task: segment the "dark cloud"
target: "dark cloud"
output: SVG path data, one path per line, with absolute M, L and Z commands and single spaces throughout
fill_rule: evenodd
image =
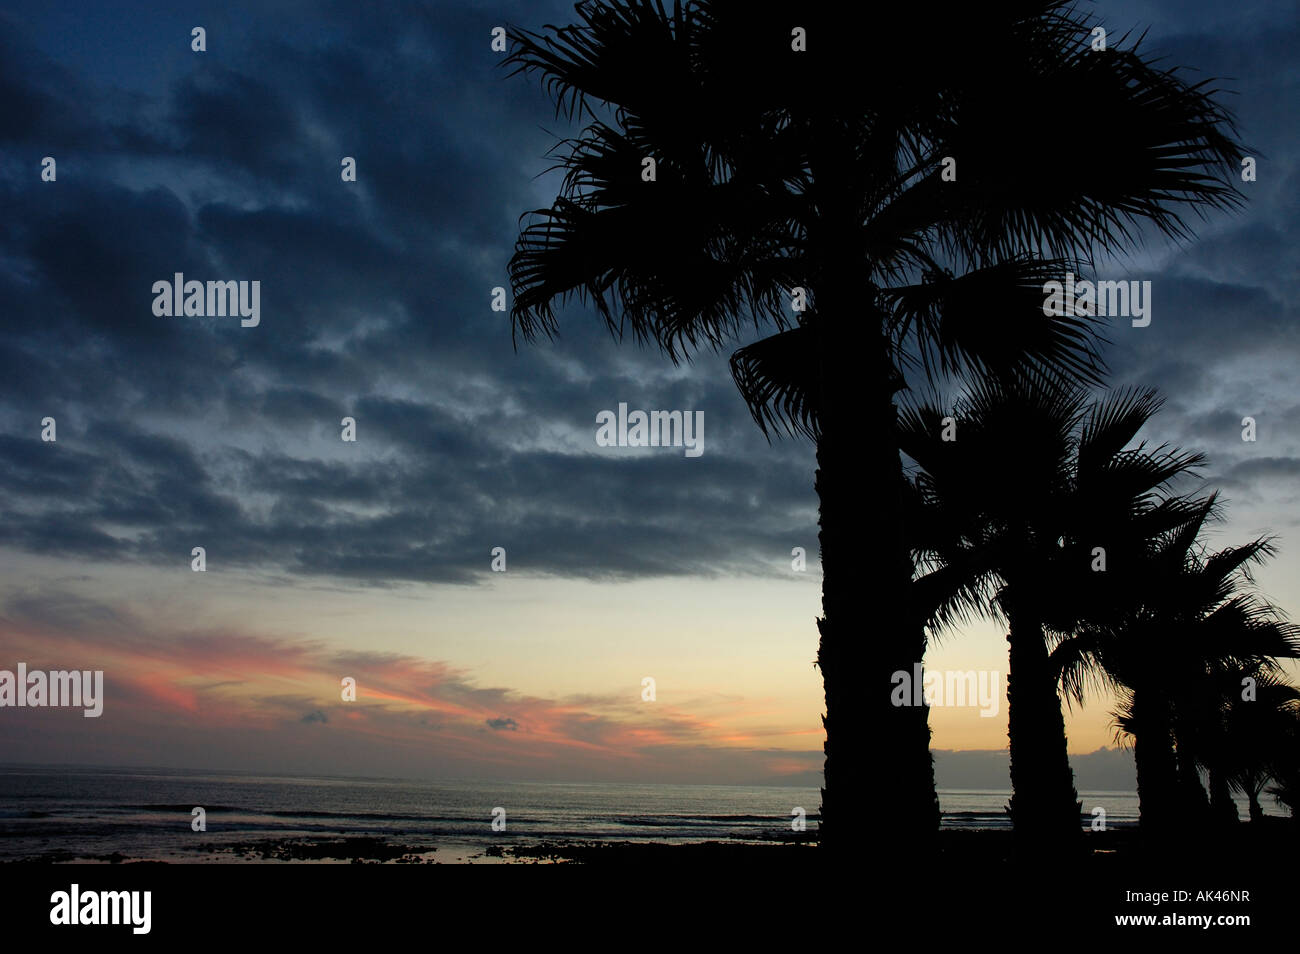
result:
M 564 130 L 535 84 L 506 77 L 488 43 L 495 24 L 565 22 L 571 5 L 510 2 L 495 7 L 326 4 L 312 11 L 238 8 L 211 20 L 207 55 L 188 51 L 188 29 L 168 12 L 148 21 L 146 38 L 114 32 L 96 44 L 57 41 L 85 28 L 65 20 L 0 19 L 0 90 L 10 110 L 0 129 L 7 156 L 0 168 L 0 295 L 7 305 L 0 341 L 0 544 L 28 552 L 166 565 L 187 564 L 192 546 L 206 547 L 210 571 L 244 566 L 271 575 L 327 576 L 376 585 L 405 581 L 473 582 L 488 572 L 490 547 L 506 546 L 510 571 L 594 578 L 765 573 L 816 532 L 811 448 L 799 441 L 764 442 L 734 391 L 722 357 L 707 355 L 678 372 L 654 351 L 613 343 L 594 317 L 569 308 L 560 341 L 513 350 L 506 318 L 488 308 L 491 287 L 503 284 L 520 213 L 547 202 L 544 152 Z M 1124 272 L 1153 281 L 1154 321 L 1148 329 L 1112 328 L 1115 383 L 1158 384 L 1170 397 L 1157 436 L 1211 451 L 1217 476 L 1246 496 L 1295 477 L 1284 463 L 1300 455 L 1291 383 L 1242 369 L 1298 359 L 1297 264 L 1296 70 L 1288 64 L 1298 31 L 1273 3 L 1270 17 L 1221 20 L 1210 6 L 1190 16 L 1166 3 L 1113 12 L 1100 5 L 1111 26 L 1145 15 L 1171 58 L 1232 79 L 1245 140 L 1260 148 L 1260 178 L 1243 215 L 1205 223 L 1199 243 Z M 618 405 L 705 411 L 705 456 L 688 460 L 677 450 L 620 453 L 594 446 L 595 413 Z M 190 278 L 260 280 L 262 324 L 153 316 L 151 283 L 180 271 Z M 1242 450 L 1238 422 L 1248 412 L 1260 420 L 1261 445 Z M 38 180 L 41 156 L 58 157 L 58 183 Z M 58 444 L 39 441 L 41 418 L 58 419 Z M 340 182 L 341 157 L 356 157 L 359 182 Z M 342 417 L 356 417 L 358 442 L 339 440 Z
M 469 10 L 442 10 L 436 23 L 414 7 L 368 14 L 331 7 L 320 30 L 273 30 L 253 15 L 231 36 L 209 31 L 216 57 L 176 60 L 168 79 L 131 98 L 107 80 L 53 64 L 11 25 L 0 25 L 13 97 L 40 109 L 7 130 L 35 164 L 56 121 L 62 130 L 59 182 L 51 184 L 10 168 L 0 184 L 14 211 L 0 253 L 0 278 L 15 312 L 0 336 L 0 366 L 9 370 L 0 438 L 0 543 L 42 553 L 168 564 L 205 545 L 211 570 L 239 566 L 382 583 L 397 580 L 471 581 L 487 570 L 490 547 L 506 546 L 513 570 L 587 577 L 754 571 L 812 531 L 811 456 L 805 444 L 765 447 L 717 359 L 706 359 L 697 375 L 672 375 L 656 353 L 615 347 L 597 323 L 565 322 L 573 341 L 514 352 L 504 317 L 487 309 L 491 286 L 502 283 L 519 213 L 539 203 L 533 178 L 543 168 L 545 99 L 526 82 L 507 82 L 487 44 L 491 24 Z M 594 414 L 621 401 L 636 407 L 705 410 L 705 457 L 684 461 L 679 450 L 638 457 L 598 451 Z M 191 279 L 233 278 L 262 281 L 262 325 L 153 316 L 151 283 L 179 271 Z M 357 157 L 360 182 L 344 185 L 338 175 L 341 155 Z M 81 120 L 89 88 L 115 109 Z M 39 419 L 58 420 L 58 444 L 39 442 Z M 339 441 L 342 417 L 357 419 L 358 442 Z

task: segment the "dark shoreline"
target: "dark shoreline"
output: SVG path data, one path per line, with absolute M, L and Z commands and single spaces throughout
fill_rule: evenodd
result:
M 796 840 L 673 842 L 631 841 L 540 841 L 527 843 L 451 842 L 442 845 L 414 844 L 372 836 L 275 837 L 227 843 L 204 842 L 183 856 L 166 859 L 130 857 L 119 852 L 91 855 L 61 848 L 3 862 L 8 865 L 70 863 L 142 864 L 193 863 L 366 863 L 370 864 L 473 863 L 561 863 L 615 865 L 702 863 L 707 865 L 818 866 L 829 857 L 817 848 L 815 833 L 809 832 Z M 1221 832 L 1200 832 L 1154 847 L 1137 827 L 1119 827 L 1100 832 L 1084 831 L 1078 847 L 1068 860 L 1095 870 L 1192 861 L 1242 865 L 1277 864 L 1279 855 L 1300 849 L 1300 827 L 1288 819 L 1269 817 L 1258 823 L 1245 822 Z M 941 868 L 965 868 L 972 864 L 1005 869 L 1044 859 L 1024 849 L 1010 829 L 951 829 L 938 832 L 929 852 L 919 845 L 913 861 L 924 858 Z

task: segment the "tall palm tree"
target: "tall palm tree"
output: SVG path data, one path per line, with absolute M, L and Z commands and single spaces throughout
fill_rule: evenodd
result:
M 925 708 L 890 706 L 893 673 L 919 663 L 925 638 L 905 597 L 912 572 L 901 514 L 902 465 L 894 439 L 895 396 L 911 374 L 1030 366 L 1093 380 L 1099 374 L 1087 316 L 1043 314 L 1043 284 L 1085 264 L 1088 255 L 1131 248 L 1144 223 L 1172 238 L 1189 234 L 1183 212 L 1236 204 L 1232 175 L 1240 154 L 1229 118 L 1206 85 L 1190 84 L 1117 41 L 1102 55 L 1090 50 L 1091 25 L 1064 0 L 1025 0 L 986 7 L 889 5 L 855 30 L 843 6 L 752 0 L 585 0 L 575 6 L 579 23 L 538 33 L 510 27 L 509 67 L 538 77 L 564 119 L 581 123 L 581 133 L 557 144 L 560 195 L 523 225 L 510 266 L 513 328 L 527 340 L 557 332 L 556 304 L 573 297 L 592 306 L 614 334 L 656 343 L 674 361 L 754 335 L 767 335 L 734 353 L 732 374 L 765 433 L 783 427 L 816 440 L 823 592 L 818 657 L 826 694 L 822 838 L 846 846 L 892 838 L 907 846 L 938 824 Z M 1067 104 L 1084 103 L 1107 123 L 1106 148 L 1050 147 Z M 807 307 L 792 318 L 786 297 Z
M 951 415 L 933 403 L 906 408 L 899 417 L 900 447 L 919 467 L 914 481 L 928 534 L 916 537 L 918 563 L 925 567 L 948 567 L 969 576 L 995 595 L 982 608 L 1009 627 L 1008 726 L 1013 794 L 1009 811 L 1023 845 L 1044 852 L 1080 836 L 1079 807 L 1069 763 L 1053 645 L 1103 608 L 1108 588 L 1092 581 L 1100 566 L 1110 574 L 1125 574 L 1122 555 L 1189 519 L 1195 505 L 1163 493 L 1171 483 L 1203 462 L 1200 455 L 1130 444 L 1162 403 L 1153 390 L 1121 390 L 1091 404 L 1082 389 L 1054 387 L 1038 378 L 1023 377 L 979 382 L 956 404 Z M 1098 564 L 1108 556 L 1121 565 Z

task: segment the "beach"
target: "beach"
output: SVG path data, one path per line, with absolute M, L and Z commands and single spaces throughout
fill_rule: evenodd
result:
M 802 787 L 525 782 L 482 780 L 421 781 L 394 779 L 305 778 L 160 769 L 10 766 L 0 770 L 0 862 L 333 863 L 482 863 L 651 860 L 679 848 L 713 859 L 800 857 L 816 844 L 818 791 Z M 981 790 L 940 791 L 942 813 L 941 850 L 956 854 L 1008 855 L 1010 826 L 1004 810 L 1008 792 Z M 1137 821 L 1137 795 L 1129 792 L 1084 792 L 1084 820 L 1104 816 L 1104 829 L 1087 831 L 1088 843 L 1101 852 L 1123 850 Z

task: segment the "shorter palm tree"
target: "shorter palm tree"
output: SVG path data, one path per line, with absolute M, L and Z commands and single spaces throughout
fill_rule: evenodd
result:
M 1131 553 L 1136 541 L 1149 540 L 1188 520 L 1191 507 L 1184 499 L 1161 496 L 1166 486 L 1201 462 L 1200 456 L 1162 447 L 1130 446 L 1136 434 L 1161 405 L 1153 390 L 1118 391 L 1093 404 L 1085 391 L 1031 375 L 1007 375 L 976 382 L 949 415 L 933 404 L 910 406 L 900 415 L 900 446 L 916 464 L 912 545 L 922 585 L 951 589 L 958 578 L 966 582 L 955 603 L 956 611 L 979 610 L 1007 624 L 1009 631 L 1008 719 L 1013 793 L 1009 811 L 1025 846 L 1043 850 L 1077 838 L 1081 831 L 1079 805 L 1068 760 L 1064 722 L 1057 686 L 1059 673 L 1049 654 L 1053 644 L 1099 610 L 1080 594 L 1104 596 L 1104 588 L 1092 581 L 1098 552 Z
M 1266 669 L 1255 666 L 1241 672 L 1241 679 L 1226 687 L 1223 726 L 1223 744 L 1216 752 L 1218 764 L 1209 766 L 1212 775 L 1220 765 L 1233 790 L 1245 795 L 1249 804 L 1250 821 L 1257 822 L 1264 816 L 1260 798 L 1274 774 L 1283 765 L 1289 739 L 1300 713 L 1300 690 Z
M 1274 782 L 1266 791 L 1274 797 L 1279 805 L 1288 809 L 1295 823 L 1300 824 L 1300 713 L 1293 710 L 1291 719 L 1281 730 L 1280 738 L 1272 753 L 1270 772 Z
M 1258 765 L 1246 776 L 1226 757 L 1225 720 L 1236 706 L 1225 702 L 1226 684 L 1252 673 L 1259 686 L 1272 686 L 1279 671 L 1278 660 L 1300 656 L 1297 629 L 1285 621 L 1280 611 L 1252 591 L 1251 567 L 1275 554 L 1271 540 L 1262 537 L 1242 546 L 1211 553 L 1197 541 L 1205 523 L 1220 516 L 1216 497 L 1205 500 L 1195 518 L 1163 536 L 1155 548 L 1141 558 L 1128 603 L 1107 622 L 1086 624 L 1060 655 L 1063 682 L 1080 698 L 1078 672 L 1093 666 L 1120 690 L 1120 703 L 1115 713 L 1118 741 L 1133 741 L 1137 767 L 1141 818 L 1144 829 L 1160 834 L 1175 832 L 1183 824 L 1209 821 L 1211 802 L 1200 780 L 1200 767 L 1210 768 L 1214 785 L 1256 786 Z M 1283 692 L 1269 689 L 1269 700 Z M 1244 710 L 1237 710 L 1237 720 L 1245 720 Z

